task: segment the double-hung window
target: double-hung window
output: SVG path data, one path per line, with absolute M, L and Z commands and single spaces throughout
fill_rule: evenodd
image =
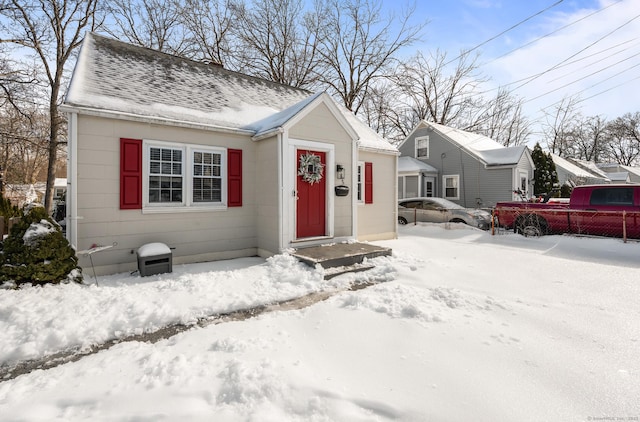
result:
M 364 162 L 358 162 L 357 166 L 357 170 L 356 193 L 356 198 L 358 203 L 364 203 L 364 176 L 365 178 Z
M 459 199 L 459 175 L 443 175 L 444 194 L 444 198 L 447 199 L 455 199 L 455 200 Z
M 428 159 L 429 157 L 429 136 L 422 136 L 424 137 L 419 137 L 415 139 L 416 151 L 416 158 Z
M 145 184 L 143 188 L 144 205 L 150 208 L 157 207 L 213 207 L 226 206 L 226 149 L 222 148 L 175 144 L 153 141 L 145 141 L 144 159 L 146 171 Z

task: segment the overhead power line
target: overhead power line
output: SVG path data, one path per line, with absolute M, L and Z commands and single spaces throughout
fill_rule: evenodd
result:
M 640 52 L 632 56 L 628 57 L 617 62 L 610 66 L 607 66 L 580 78 L 574 80 L 564 85 L 532 98 L 528 99 L 523 103 L 526 103 L 532 101 L 558 91 L 569 86 L 579 82 L 601 72 L 608 70 L 612 66 L 614 66 L 640 55 Z M 623 73 L 640 66 L 640 62 L 619 72 L 602 81 L 599 82 L 589 88 L 595 86 Z
M 576 20 L 553 31 L 537 38 L 529 42 L 507 52 L 483 64 L 485 65 L 489 64 L 499 59 L 507 56 L 514 52 L 527 47 L 541 40 L 559 32 L 590 17 L 607 9 L 623 1 L 624 0 L 618 0 L 608 5 L 595 11 L 581 18 Z
M 632 18 L 616 28 L 580 50 L 572 55 L 553 66 L 529 79 L 515 88 L 514 89 L 518 89 L 526 85 L 544 75 L 556 69 L 561 65 L 583 52 L 587 50 L 611 35 L 640 17 L 640 15 L 636 15 L 636 16 Z
M 509 28 L 490 38 L 470 49 L 466 50 L 455 58 L 451 60 L 443 65 L 445 66 L 457 60 L 461 57 L 471 52 L 496 39 L 526 22 L 537 16 L 558 5 L 565 0 L 558 0 L 558 1 L 544 9 L 511 26 Z

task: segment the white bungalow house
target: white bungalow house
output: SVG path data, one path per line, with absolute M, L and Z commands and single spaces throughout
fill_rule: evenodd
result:
M 174 264 L 259 255 L 268 256 L 292 248 L 347 241 L 396 238 L 397 149 L 332 100 L 328 94 L 311 92 L 233 72 L 214 65 L 201 63 L 120 42 L 94 34 L 86 34 L 63 105 L 69 119 L 67 211 L 67 238 L 80 251 L 95 245 L 114 246 L 93 257 L 97 275 L 133 270 L 136 266 L 135 250 L 146 243 L 161 242 L 172 248 Z M 80 256 L 82 266 L 88 265 L 88 258 Z
M 398 192 L 400 198 L 414 196 L 433 196 L 445 198 L 466 207 L 491 208 L 497 201 L 507 201 L 520 199 L 513 191 L 519 189 L 528 195 L 532 195 L 534 165 L 529 150 L 526 146 L 505 147 L 486 136 L 457 129 L 426 121 L 421 121 L 398 147 L 401 154 L 399 161 L 399 168 L 405 167 L 412 169 L 404 173 L 399 173 Z

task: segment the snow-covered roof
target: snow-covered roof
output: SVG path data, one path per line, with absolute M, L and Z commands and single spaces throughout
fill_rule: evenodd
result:
M 613 182 L 615 182 L 628 183 L 630 180 L 629 173 L 625 171 L 623 172 L 611 172 L 607 173 L 607 177 Z
M 603 170 L 599 168 L 595 162 L 591 161 L 582 160 L 573 158 L 570 158 L 569 160 L 597 176 L 604 178 L 608 178 L 608 173 Z
M 502 147 L 497 149 L 477 151 L 477 155 L 481 157 L 483 161 L 490 165 L 509 165 L 518 163 L 527 148 L 526 146 L 522 145 L 523 146 L 507 147 Z
M 462 130 L 435 123 L 431 122 L 426 123 L 442 134 L 454 141 L 461 146 L 472 149 L 476 151 L 480 151 L 500 149 L 500 148 L 504 149 L 505 147 L 499 143 L 488 137 L 483 135 Z
M 608 177 L 604 177 L 597 174 L 595 174 L 580 166 L 571 162 L 570 161 L 555 154 L 551 153 L 551 156 L 555 165 L 576 177 L 596 179 L 604 179 L 608 180 Z
M 129 44 L 88 32 L 84 40 L 64 103 L 67 107 L 176 122 L 209 126 L 216 128 L 243 131 L 253 135 L 277 129 L 296 115 L 320 95 L 312 92 L 227 70 L 220 66 L 203 63 Z M 344 114 L 359 137 L 362 146 L 371 145 L 383 150 L 397 151 L 385 138 L 371 135 L 372 130 L 358 121 L 352 113 L 345 110 Z
M 513 165 L 518 163 L 527 148 L 526 146 L 506 147 L 484 135 L 470 132 L 431 122 L 424 122 L 427 126 L 431 126 L 435 130 L 477 157 L 488 165 Z
M 432 166 L 417 159 L 409 156 L 399 156 L 398 159 L 398 173 L 415 172 L 423 172 L 438 173 L 438 170 Z
M 597 167 L 604 171 L 609 175 L 611 173 L 622 172 L 626 172 L 635 176 L 640 177 L 640 167 L 629 166 L 615 163 L 597 163 Z

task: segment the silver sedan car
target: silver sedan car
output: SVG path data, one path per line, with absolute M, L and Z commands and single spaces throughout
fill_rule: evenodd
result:
M 446 199 L 433 197 L 420 197 L 418 198 L 406 198 L 399 201 L 398 214 L 398 224 L 404 224 L 416 222 L 430 222 L 435 223 L 458 222 L 467 224 L 487 231 L 491 226 L 491 214 L 483 210 L 463 207 Z

